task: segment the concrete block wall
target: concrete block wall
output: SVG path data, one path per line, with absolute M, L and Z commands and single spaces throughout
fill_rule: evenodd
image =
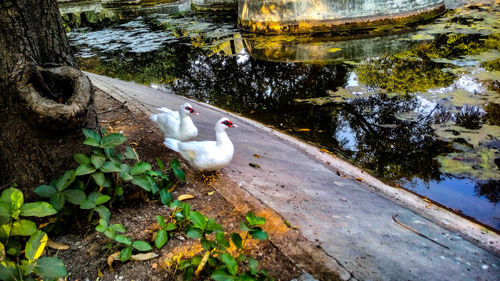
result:
M 255 31 L 265 31 L 264 28 L 269 32 L 280 33 L 279 28 L 288 25 L 302 25 L 305 27 L 308 25 L 330 25 L 332 26 L 349 23 L 355 23 L 411 16 L 444 7 L 444 0 L 239 0 L 238 14 L 240 26 Z

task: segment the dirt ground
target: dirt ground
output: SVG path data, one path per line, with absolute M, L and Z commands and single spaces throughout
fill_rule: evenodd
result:
M 70 249 L 61 251 L 49 250 L 48 254 L 58 256 L 66 264 L 69 275 L 68 280 L 107 280 L 183 280 L 179 271 L 174 276 L 175 266 L 171 267 L 172 259 L 181 253 L 186 257 L 202 252 L 198 239 L 190 239 L 179 233 L 167 242 L 163 248 L 158 251 L 152 242 L 153 251 L 158 257 L 145 261 L 129 261 L 125 263 L 118 261 L 113 262 L 113 271 L 107 264 L 108 257 L 119 249 L 108 247 L 110 240 L 101 233 L 94 230 L 95 225 L 89 225 L 83 230 L 76 228 L 67 229 L 60 235 L 51 237 L 54 241 L 69 245 Z M 176 156 L 182 162 L 178 155 L 166 148 L 162 143 L 162 134 L 145 114 L 135 115 L 119 102 L 100 90 L 96 90 L 96 105 L 101 127 L 114 132 L 122 132 L 128 139 L 126 144 L 136 148 L 141 160 L 153 164 L 158 156 L 165 164 Z M 191 194 L 196 198 L 186 201 L 191 204 L 193 210 L 200 211 L 208 217 L 214 217 L 218 223 L 222 224 L 224 230 L 228 232 L 237 231 L 244 217 L 212 187 L 204 183 L 199 175 L 188 169 L 183 162 L 187 183 L 179 183 L 172 193 L 173 199 L 183 194 Z M 151 241 L 157 226 L 155 215 L 169 216 L 171 211 L 157 200 L 146 202 L 134 195 L 132 190 L 124 202 L 113 205 L 111 223 L 123 223 L 130 238 Z M 290 280 L 300 275 L 300 270 L 270 242 L 251 240 L 244 251 L 247 256 L 252 256 L 258 260 L 260 269 L 266 269 L 275 280 Z M 207 275 L 201 279 L 209 279 Z

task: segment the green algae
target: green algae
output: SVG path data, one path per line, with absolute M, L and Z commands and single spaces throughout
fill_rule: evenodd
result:
M 458 176 L 466 176 L 475 178 L 481 180 L 500 180 L 500 170 L 495 163 L 496 158 L 500 157 L 500 154 L 497 149 L 482 148 L 480 149 L 471 149 L 468 147 L 460 144 L 456 144 L 453 146 L 457 149 L 462 151 L 460 152 L 456 152 L 444 155 L 440 155 L 435 158 L 440 164 L 440 169 L 443 173 L 452 174 Z

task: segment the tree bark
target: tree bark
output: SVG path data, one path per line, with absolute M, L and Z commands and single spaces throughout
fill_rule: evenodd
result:
M 81 127 L 96 129 L 98 125 L 94 103 L 94 94 L 90 81 L 77 67 L 72 56 L 69 44 L 64 31 L 56 0 L 1 0 L 0 5 L 0 121 L 0 187 L 4 188 L 15 182 L 24 191 L 31 191 L 39 185 L 61 175 L 65 170 L 74 167 L 73 154 L 85 151 Z

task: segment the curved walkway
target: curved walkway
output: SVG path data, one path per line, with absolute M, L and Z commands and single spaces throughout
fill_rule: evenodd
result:
M 268 229 L 272 241 L 286 254 L 306 271 L 310 271 L 319 280 L 498 280 L 500 273 L 500 236 L 478 225 L 419 198 L 411 193 L 387 186 L 359 169 L 298 140 L 255 122 L 202 103 L 193 102 L 196 109 L 201 114 L 193 119 L 199 130 L 198 140 L 214 139 L 214 122 L 224 115 L 230 117 L 240 128 L 228 130 L 235 147 L 235 156 L 230 165 L 223 170 L 224 178 L 215 187 L 238 208 L 238 204 L 254 204 L 271 211 Z M 129 82 L 88 73 L 94 85 L 126 104 L 133 111 L 150 113 L 160 106 L 177 108 L 186 98 Z M 394 220 L 396 214 L 398 221 L 419 231 L 442 245 L 437 244 L 405 228 Z M 284 227 L 284 220 L 289 227 Z M 144 126 L 155 126 L 151 123 Z

